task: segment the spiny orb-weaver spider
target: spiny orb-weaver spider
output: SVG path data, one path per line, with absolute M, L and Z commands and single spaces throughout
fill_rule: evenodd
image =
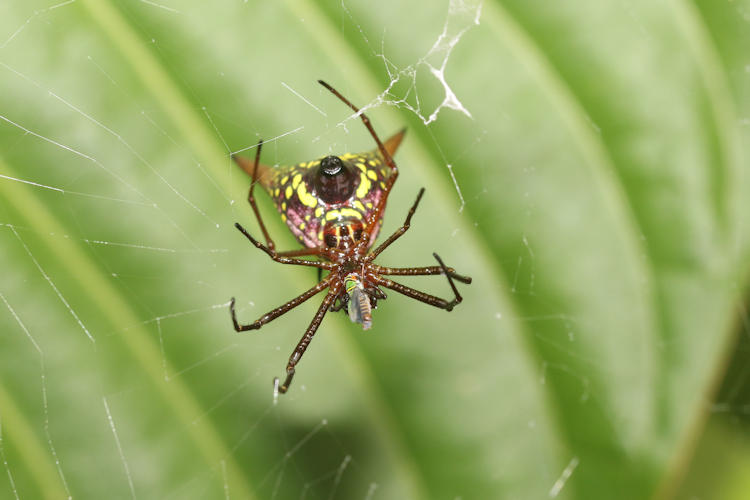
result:
M 318 81 L 358 115 L 378 146 L 374 151 L 328 157 L 291 166 L 270 167 L 259 162 L 263 140 L 258 143 L 254 162 L 242 157 L 232 157 L 252 178 L 248 199 L 266 241 L 265 245 L 257 240 L 239 223 L 234 224 L 250 242 L 277 262 L 318 268 L 319 275 L 324 270 L 329 272 L 317 285 L 249 324 L 239 324 L 235 310 L 235 298 L 231 298 L 230 311 L 234 327 L 237 332 L 257 329 L 296 307 L 327 288 L 328 292 L 313 319 L 289 359 L 286 370 L 286 380 L 279 386 L 279 378 L 274 378 L 274 386 L 281 394 L 287 391 L 295 373 L 295 369 L 327 312 L 347 308 L 351 320 L 369 329 L 372 323 L 371 310 L 387 295 L 378 287 L 384 287 L 430 305 L 449 311 L 462 300 L 453 279 L 470 284 L 471 278 L 457 274 L 453 268 L 446 267 L 441 258 L 433 252 L 439 266 L 396 268 L 379 266 L 372 261 L 406 232 L 424 192 L 422 188 L 408 213 L 404 224 L 374 250 L 370 251 L 379 232 L 387 199 L 398 175 L 398 169 L 392 157 L 402 140 L 405 128 L 383 143 L 375 132 L 367 116 L 327 83 Z M 257 181 L 272 198 L 281 216 L 297 239 L 306 248 L 281 252 L 276 250 L 263 222 L 253 194 Z M 384 276 L 416 276 L 441 274 L 446 276 L 455 297 L 448 301 L 392 281 Z M 304 256 L 313 256 L 320 260 L 298 259 Z

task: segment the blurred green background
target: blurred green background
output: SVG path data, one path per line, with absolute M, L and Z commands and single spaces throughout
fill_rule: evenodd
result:
M 746 305 L 750 217 L 750 0 L 694 0 L 410 2 L 352 0 L 265 2 L 220 1 L 10 0 L 0 4 L 0 492 L 0 498 L 529 499 L 746 498 L 750 487 L 750 321 Z M 408 125 L 408 134 L 396 158 L 402 172 L 390 198 L 384 232 L 397 228 L 422 185 L 427 192 L 408 234 L 378 259 L 389 266 L 431 265 L 433 250 L 475 282 L 461 288 L 465 301 L 450 314 L 396 295 L 379 304 L 372 330 L 364 333 L 341 314 L 328 315 L 301 364 L 290 392 L 274 402 L 271 379 L 278 375 L 317 307 L 317 298 L 254 333 L 236 334 L 226 306 L 234 295 L 242 321 L 248 322 L 313 285 L 315 271 L 274 264 L 231 227 L 237 220 L 259 235 L 246 199 L 249 182 L 228 156 L 265 138 L 264 163 L 283 164 L 374 148 L 365 128 L 315 81 L 322 77 L 364 107 L 382 137 Z M 261 194 L 267 225 L 281 248 L 294 248 L 293 239 Z M 441 278 L 414 278 L 406 283 L 445 297 L 450 291 Z

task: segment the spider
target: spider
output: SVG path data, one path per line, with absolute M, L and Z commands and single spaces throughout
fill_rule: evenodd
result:
M 377 145 L 375 150 L 363 153 L 332 156 L 291 166 L 271 167 L 259 163 L 263 140 L 258 143 L 254 161 L 233 155 L 235 162 L 252 177 L 248 199 L 266 243 L 256 240 L 239 222 L 234 225 L 254 245 L 278 263 L 318 268 L 319 283 L 303 293 L 248 324 L 238 323 L 235 308 L 235 297 L 230 300 L 230 311 L 234 329 L 239 332 L 257 329 L 293 309 L 324 290 L 329 290 L 288 361 L 285 381 L 279 387 L 279 378 L 274 378 L 274 389 L 285 394 L 295 374 L 295 369 L 327 312 L 347 309 L 350 319 L 367 330 L 372 326 L 372 311 L 386 296 L 381 287 L 386 288 L 433 306 L 449 311 L 462 300 L 453 279 L 470 285 L 471 278 L 457 274 L 453 268 L 446 267 L 441 258 L 433 252 L 439 266 L 395 268 L 379 266 L 372 261 L 410 228 L 411 220 L 424 193 L 422 187 L 408 213 L 404 224 L 372 251 L 381 225 L 387 198 L 398 176 L 398 169 L 392 157 L 404 137 L 405 128 L 382 143 L 367 116 L 325 81 L 318 81 L 359 116 Z M 277 251 L 260 215 L 254 195 L 254 188 L 258 181 L 272 198 L 284 221 L 304 248 L 284 252 Z M 385 276 L 420 276 L 441 274 L 446 276 L 454 295 L 450 301 L 417 290 L 393 281 Z M 319 260 L 300 259 L 305 256 L 314 257 Z M 323 270 L 329 273 L 321 280 Z

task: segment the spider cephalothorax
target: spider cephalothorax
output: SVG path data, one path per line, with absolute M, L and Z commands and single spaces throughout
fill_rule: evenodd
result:
M 378 146 L 375 150 L 358 154 L 330 155 L 320 159 L 290 166 L 270 167 L 259 163 L 262 141 L 258 144 L 254 161 L 239 157 L 233 158 L 253 179 L 248 198 L 266 241 L 265 245 L 254 238 L 237 222 L 236 227 L 257 247 L 279 263 L 316 267 L 329 272 L 316 286 L 259 318 L 254 323 L 241 325 L 236 318 L 234 297 L 229 305 L 235 331 L 255 330 L 328 288 L 328 292 L 311 323 L 289 359 L 286 380 L 279 387 L 278 379 L 274 379 L 278 391 L 284 394 L 290 385 L 298 363 L 327 312 L 346 309 L 351 320 L 368 329 L 372 326 L 372 311 L 386 296 L 381 287 L 387 288 L 420 301 L 449 311 L 462 300 L 453 280 L 471 284 L 471 278 L 459 275 L 434 254 L 439 266 L 396 268 L 379 266 L 373 262 L 378 255 L 407 231 L 424 191 L 421 189 L 402 226 L 379 246 L 371 250 L 379 231 L 388 195 L 398 175 L 398 169 L 392 157 L 405 135 L 403 130 L 382 143 L 370 123 L 369 119 L 337 91 L 324 82 L 318 81 L 360 116 Z M 261 219 L 253 193 L 256 182 L 260 183 L 274 201 L 281 216 L 297 239 L 306 248 L 278 253 Z M 455 298 L 448 301 L 397 283 L 385 277 L 391 275 L 412 276 L 445 274 Z M 299 259 L 304 256 L 316 256 L 318 260 Z

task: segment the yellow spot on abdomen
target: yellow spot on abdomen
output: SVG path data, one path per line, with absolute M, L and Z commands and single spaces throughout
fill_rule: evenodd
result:
M 317 199 L 308 192 L 304 183 L 300 183 L 297 189 L 297 193 L 299 198 L 303 205 L 310 207 L 315 207 L 317 204 Z
M 360 183 L 356 191 L 357 198 L 362 198 L 366 196 L 370 189 L 371 185 L 370 181 L 364 173 L 360 173 Z
M 351 217 L 360 220 L 362 219 L 362 214 L 354 209 L 346 207 L 336 210 L 332 210 L 326 213 L 325 219 L 328 221 L 332 221 L 338 219 L 346 217 Z

